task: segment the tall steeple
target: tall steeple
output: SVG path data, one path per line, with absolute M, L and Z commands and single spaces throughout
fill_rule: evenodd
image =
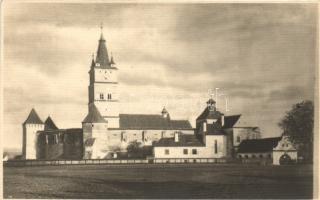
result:
M 103 32 L 103 27 L 101 24 L 101 36 L 100 36 L 98 48 L 96 58 L 96 65 L 97 67 L 106 68 L 111 67 L 110 65 L 108 53 L 106 45 L 106 40 L 104 39 Z

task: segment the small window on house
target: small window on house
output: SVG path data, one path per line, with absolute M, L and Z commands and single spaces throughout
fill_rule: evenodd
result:
M 256 158 L 256 156 L 254 155 L 252 155 L 252 158 Z
M 248 155 L 245 155 L 245 158 L 248 159 Z
M 197 154 L 197 149 L 192 149 L 192 153 L 193 155 Z
M 262 153 L 261 155 L 259 155 L 260 158 L 264 158 L 263 157 Z
M 100 93 L 100 99 L 103 100 L 104 98 L 104 94 L 102 93 Z
M 165 149 L 165 155 L 169 155 L 169 149 Z
M 186 154 L 184 155 L 188 154 L 188 149 L 183 149 L 183 154 Z
M 268 154 L 268 158 L 271 158 L 271 154 Z
M 242 158 L 242 156 L 240 155 L 238 155 L 238 158 Z
M 241 140 L 240 136 L 237 136 L 237 141 L 239 144 Z

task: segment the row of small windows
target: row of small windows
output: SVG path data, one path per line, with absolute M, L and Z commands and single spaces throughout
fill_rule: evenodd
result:
M 259 155 L 254 155 L 254 154 L 250 156 L 248 155 L 238 155 L 238 158 L 241 158 L 239 159 L 244 158 L 246 159 L 251 158 L 271 158 L 271 154 L 269 154 L 265 156 L 261 154 Z
M 105 98 L 103 93 L 100 93 L 100 99 L 102 100 L 106 99 Z M 107 99 L 110 100 L 112 99 L 112 94 L 108 93 L 110 94 L 107 94 Z
M 199 154 L 198 153 L 197 149 L 192 149 L 191 154 L 192 152 L 192 156 L 193 155 Z M 186 155 L 190 152 L 189 151 L 188 149 L 183 149 L 183 154 Z M 169 149 L 165 149 L 165 153 L 164 151 L 165 155 L 169 155 L 170 154 L 170 150 Z

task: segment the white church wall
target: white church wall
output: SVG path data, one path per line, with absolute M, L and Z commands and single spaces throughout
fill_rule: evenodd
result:
M 204 152 L 206 158 L 219 158 L 226 157 L 227 153 L 227 139 L 225 135 L 206 135 L 205 138 L 206 151 Z

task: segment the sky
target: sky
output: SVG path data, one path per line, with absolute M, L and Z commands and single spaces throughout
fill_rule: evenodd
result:
M 103 33 L 106 40 L 108 51 L 112 53 L 119 70 L 119 85 L 121 113 L 160 114 L 164 105 L 173 119 L 188 119 L 194 127 L 196 118 L 205 107 L 212 90 L 219 87 L 219 93 L 226 95 L 218 98 L 218 109 L 226 115 L 241 114 L 241 118 L 237 126 L 259 126 L 263 137 L 279 136 L 281 132 L 277 124 L 292 105 L 301 101 L 314 98 L 314 90 L 317 47 L 317 4 L 163 4 L 106 4 L 21 3 L 10 3 L 6 1 L 3 8 L 3 81 L 4 116 L 3 123 L 3 146 L 9 148 L 22 148 L 22 124 L 32 108 L 35 108 L 43 121 L 50 115 L 59 128 L 70 128 L 81 127 L 81 122 L 87 114 L 89 71 L 92 53 L 96 53 L 100 31 L 100 24 L 103 23 Z M 225 102 L 228 98 L 227 112 Z

